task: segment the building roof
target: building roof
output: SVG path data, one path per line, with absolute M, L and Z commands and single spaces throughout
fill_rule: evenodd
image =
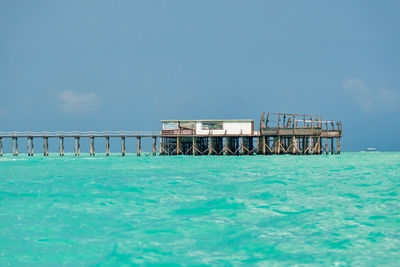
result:
M 199 120 L 161 120 L 161 122 L 252 122 L 255 120 L 249 119 L 210 119 L 208 120 L 203 119 Z

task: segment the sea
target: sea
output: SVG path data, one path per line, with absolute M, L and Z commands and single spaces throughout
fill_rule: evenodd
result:
M 109 157 L 98 154 L 94 157 L 83 154 L 79 157 L 69 154 L 63 157 L 53 154 L 48 157 L 37 155 L 33 157 L 5 155 L 0 158 L 0 266 L 135 266 L 139 265 L 186 266 L 200 265 L 205 266 L 400 266 L 400 152 L 347 153 L 336 155 L 290 156 L 143 156 L 113 154 Z

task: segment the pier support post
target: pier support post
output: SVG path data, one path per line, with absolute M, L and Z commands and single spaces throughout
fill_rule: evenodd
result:
M 335 154 L 334 153 L 334 146 L 333 142 L 334 142 L 333 138 L 331 138 L 331 155 Z
M 321 152 L 321 137 L 318 137 L 317 140 L 317 152 L 320 156 Z
M 109 156 L 110 152 L 110 149 L 109 136 L 106 136 L 106 156 Z
M 163 144 L 164 138 L 162 137 L 160 137 L 160 143 L 159 141 L 160 146 L 160 150 L 159 154 L 160 156 L 164 154 L 163 149 Z
M 75 137 L 75 156 L 79 156 L 80 154 L 80 137 Z
M 244 143 L 244 138 L 245 137 L 241 136 L 241 149 L 240 147 L 241 151 L 241 155 L 244 155 L 245 154 Z
M 328 138 L 325 138 L 325 151 L 326 155 L 330 154 L 328 152 Z
M 292 154 L 296 154 L 297 150 L 297 144 L 296 137 L 294 136 L 292 136 Z
M 121 137 L 121 150 L 122 156 L 125 156 L 126 152 L 125 145 L 125 137 Z
M 18 139 L 17 137 L 13 137 L 12 139 L 13 149 L 13 156 L 18 156 Z
M 94 138 L 92 135 L 90 138 L 90 156 L 95 156 L 95 149 L 94 142 Z
M 266 139 L 265 138 L 267 137 L 263 136 L 262 137 L 262 151 L 263 155 L 266 155 Z
M 0 139 L 0 156 L 3 156 L 3 141 L 2 143 L 3 140 L 1 136 Z
M 208 154 L 211 155 L 212 155 L 213 151 L 213 142 L 212 144 L 213 141 L 211 136 L 208 137 L 209 141 L 209 146 L 208 151 L 209 149 Z
M 176 155 L 179 155 L 180 153 L 180 138 L 178 135 L 176 138 Z
M 155 156 L 156 156 L 156 149 L 157 147 L 156 142 L 156 138 L 154 135 L 152 138 L 153 142 L 153 146 L 152 155 Z
M 31 145 L 31 139 L 29 136 L 27 139 L 27 150 L 28 156 L 31 156 L 31 151 L 30 153 Z
M 281 144 L 281 138 L 279 135 L 277 138 L 277 154 L 280 154 Z
M 141 154 L 141 137 L 137 137 L 137 156 L 140 156 Z
M 341 142 L 340 138 L 337 138 L 337 154 L 340 154 L 341 152 L 341 143 L 339 142 Z
M 60 144 L 59 150 L 60 156 L 64 156 L 64 137 L 60 136 L 62 137 L 59 137 L 59 142 L 60 142 L 59 146 Z
M 229 144 L 228 138 L 229 137 L 225 136 L 225 155 L 228 155 L 228 144 L 229 146 L 228 142 Z
M 196 155 L 196 147 L 195 138 L 193 135 L 192 140 L 192 155 Z
M 48 156 L 48 137 L 43 137 L 43 154 L 44 156 Z
M 312 154 L 313 147 L 312 146 L 312 137 L 309 137 L 308 140 L 308 151 L 307 151 L 309 155 Z

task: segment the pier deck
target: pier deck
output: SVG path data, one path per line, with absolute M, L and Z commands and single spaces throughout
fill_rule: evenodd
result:
M 137 147 L 136 152 L 137 156 L 146 155 L 254 155 L 267 155 L 290 154 L 296 155 L 329 154 L 340 154 L 341 149 L 342 123 L 333 121 L 324 121 L 320 118 L 313 119 L 312 115 L 303 115 L 276 113 L 268 114 L 264 120 L 264 112 L 260 121 L 260 131 L 254 131 L 254 127 L 245 134 L 241 132 L 232 134 L 225 131 L 211 129 L 207 131 L 196 132 L 196 130 L 179 126 L 174 130 L 148 131 L 70 131 L 42 132 L 26 131 L 0 132 L 0 156 L 3 156 L 3 139 L 12 139 L 12 154 L 18 156 L 18 139 L 26 139 L 28 157 L 34 155 L 34 139 L 43 139 L 43 148 L 42 152 L 44 156 L 49 156 L 49 138 L 59 138 L 59 155 L 64 157 L 64 138 L 74 138 L 74 156 L 80 156 L 80 139 L 89 138 L 89 146 L 90 156 L 95 156 L 95 139 L 104 139 L 106 144 L 106 155 L 110 156 L 110 138 L 121 138 L 121 155 L 126 156 L 126 138 L 136 138 Z M 142 153 L 142 138 L 152 138 L 152 148 L 150 153 Z M 156 145 L 159 139 L 159 146 Z

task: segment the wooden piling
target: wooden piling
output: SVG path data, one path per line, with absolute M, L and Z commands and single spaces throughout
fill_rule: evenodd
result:
M 13 137 L 12 139 L 13 149 L 13 156 L 18 156 L 18 139 L 17 137 Z
M 77 136 L 75 138 L 75 156 L 79 156 L 80 154 L 80 138 L 81 137 Z
M 109 156 L 110 154 L 110 147 L 109 136 L 106 136 L 106 156 Z
M 176 155 L 179 155 L 180 153 L 180 141 L 181 141 L 179 136 L 177 136 L 176 139 Z
M 195 140 L 196 142 L 194 135 L 192 138 L 192 155 L 196 155 L 196 143 Z
M 340 138 L 337 138 L 337 154 L 340 154 L 341 152 L 341 143 L 339 142 L 341 142 Z
M 0 156 L 3 156 L 3 141 L 2 143 L 3 140 L 1 136 L 0 139 Z
M 126 152 L 125 145 L 125 137 L 123 137 L 125 136 L 121 137 L 121 150 L 122 156 L 125 156 Z
M 59 139 L 60 144 L 58 145 L 60 145 L 59 150 L 60 156 L 64 156 L 64 137 L 60 136 Z
M 228 138 L 229 137 L 225 136 L 225 150 L 224 154 L 227 155 L 228 155 Z
M 266 142 L 265 138 L 267 137 L 263 136 L 262 139 L 262 151 L 263 155 L 266 155 Z
M 208 154 L 211 155 L 212 155 L 213 149 L 213 145 L 212 141 L 213 141 L 211 136 L 209 136 L 208 139 L 209 143 L 208 141 L 209 148 L 208 146 Z
M 297 143 L 296 138 L 293 134 L 292 139 L 292 154 L 296 154 L 297 152 L 297 148 L 296 150 L 297 146 Z
M 94 140 L 94 136 L 90 136 L 90 156 L 95 156 L 95 149 Z
M 157 147 L 156 142 L 157 141 L 155 136 L 152 137 L 153 142 L 153 146 L 152 155 L 155 156 L 156 156 L 156 151 Z
M 137 137 L 137 156 L 140 156 L 141 154 L 141 137 Z
M 27 152 L 28 156 L 32 156 L 30 154 L 31 145 L 30 144 L 31 140 L 29 136 L 27 139 Z

